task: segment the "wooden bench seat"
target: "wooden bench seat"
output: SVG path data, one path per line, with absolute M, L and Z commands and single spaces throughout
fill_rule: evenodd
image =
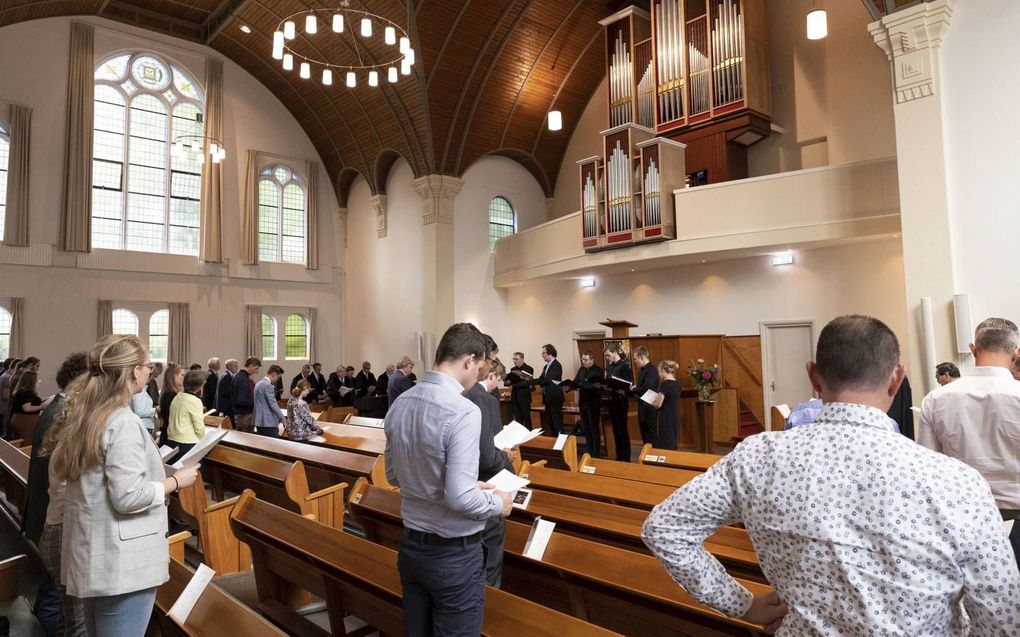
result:
M 352 484 L 360 477 L 370 478 L 377 462 L 376 458 L 321 446 L 278 438 L 271 438 L 251 433 L 232 431 L 220 441 L 220 445 L 240 449 L 248 452 L 284 460 L 300 460 L 304 465 L 310 489 L 317 491 L 342 482 Z
M 557 437 L 539 436 L 519 446 L 519 456 L 522 461 L 528 461 L 533 464 L 538 461 L 545 459 L 549 468 L 573 471 L 578 471 L 577 437 L 569 434 L 562 450 L 553 450 Z
M 525 461 L 520 470 L 520 475 L 531 481 L 530 488 L 546 491 L 552 491 L 624 506 L 637 508 L 648 511 L 671 495 L 676 489 L 672 486 L 639 482 L 595 474 L 563 471 L 549 468 L 543 465 L 531 465 Z
M 205 589 L 182 627 L 169 618 L 167 614 L 195 573 L 190 567 L 175 559 L 171 559 L 169 566 L 170 579 L 158 588 L 150 628 L 163 637 L 219 637 L 225 635 L 241 635 L 245 637 L 282 637 L 286 634 L 212 582 Z
M 351 612 L 386 635 L 403 635 L 400 580 L 396 567 L 397 552 L 369 541 L 314 523 L 255 498 L 251 492 L 245 492 L 231 514 L 231 524 L 236 535 L 252 548 L 260 610 L 293 634 L 310 637 L 330 635 L 287 607 L 287 600 L 295 588 L 304 588 L 325 600 L 333 634 L 346 635 L 342 619 Z M 556 637 L 617 634 L 496 589 L 487 588 L 483 635 L 527 635 Z
M 648 512 L 632 508 L 585 500 L 551 492 L 533 491 L 527 509 L 514 508 L 510 519 L 530 525 L 537 516 L 556 522 L 558 532 L 643 554 L 649 553 L 640 536 L 641 529 Z M 370 485 L 365 481 L 359 481 L 351 490 L 348 498 L 351 516 L 366 532 L 366 537 L 387 546 L 396 546 L 402 529 L 399 493 Z M 723 563 L 733 575 L 759 582 L 766 582 L 757 563 L 757 558 L 746 530 L 733 527 L 723 527 L 705 541 L 704 546 Z
M 659 466 L 654 466 L 597 458 L 593 458 L 587 453 L 580 458 L 578 472 L 657 485 L 662 485 L 678 488 L 704 472 Z
M 218 445 L 201 461 L 203 474 L 211 476 L 214 496 L 217 500 L 222 500 L 225 492 L 241 493 L 246 489 L 251 489 L 264 499 L 282 507 L 304 515 L 313 514 L 319 522 L 342 530 L 345 507 L 344 489 L 349 485 L 344 482 L 310 493 L 304 465 L 300 460 L 287 460 L 253 453 L 228 446 Z
M 27 495 L 27 483 L 29 468 L 29 457 L 7 441 L 0 439 L 0 488 L 3 492 L 6 499 L 12 509 L 9 513 L 20 521 L 23 514 Z
M 724 456 L 714 454 L 669 450 L 653 448 L 651 444 L 646 444 L 640 449 L 639 460 L 641 464 L 697 471 L 705 471 Z

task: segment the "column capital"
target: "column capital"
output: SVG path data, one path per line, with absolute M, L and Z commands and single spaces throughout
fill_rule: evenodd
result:
M 386 238 L 388 229 L 387 220 L 387 199 L 385 194 L 380 194 L 370 197 L 369 202 L 376 219 L 377 238 Z
M 934 0 L 919 4 L 886 16 L 868 26 L 869 32 L 878 46 L 884 51 L 892 64 L 893 80 L 897 104 L 937 95 L 939 76 L 938 54 L 952 17 L 953 8 L 951 0 Z
M 433 174 L 415 179 L 412 184 L 422 203 L 423 223 L 429 225 L 437 222 L 447 224 L 453 224 L 454 200 L 464 184 L 462 179 L 445 175 Z
M 341 207 L 337 209 L 338 216 L 341 223 L 341 234 L 343 247 L 348 247 L 349 210 L 347 207 Z

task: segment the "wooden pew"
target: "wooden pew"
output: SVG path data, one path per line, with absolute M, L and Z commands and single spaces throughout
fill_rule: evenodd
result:
M 676 488 L 682 486 L 694 478 L 702 474 L 702 471 L 697 471 L 616 461 L 606 459 L 592 458 L 586 453 L 581 458 L 579 465 L 579 473 L 597 475 L 657 485 L 664 485 Z
M 208 415 L 204 417 L 204 425 L 209 426 L 218 427 L 230 430 L 233 430 L 232 422 L 230 417 L 225 415 L 224 416 Z
M 386 437 L 384 429 L 339 423 L 340 424 L 320 423 L 324 431 L 322 435 L 312 438 L 311 443 L 339 449 L 353 453 L 374 456 L 382 455 L 385 451 Z
M 554 533 L 541 562 L 522 557 L 530 525 L 510 520 L 507 524 L 506 546 L 504 558 L 504 590 L 599 625 L 630 635 L 667 634 L 707 635 L 754 635 L 756 627 L 743 621 L 730 619 L 700 604 L 676 585 L 653 557 L 589 540 Z M 361 520 L 370 540 L 391 548 L 398 546 L 402 530 L 399 509 L 399 497 L 360 481 L 351 492 L 351 515 Z M 768 587 L 755 582 L 741 581 L 743 585 L 756 594 L 768 592 Z
M 350 406 L 329 406 L 328 408 L 318 420 L 321 423 L 343 423 L 346 418 L 353 415 L 356 415 L 356 410 Z
M 569 434 L 562 450 L 558 451 L 553 449 L 557 438 L 545 436 L 539 436 L 519 446 L 519 455 L 522 461 L 528 461 L 532 463 L 546 459 L 548 468 L 578 471 L 577 437 Z
M 255 498 L 251 492 L 246 492 L 230 516 L 235 534 L 252 547 L 260 610 L 293 634 L 308 636 L 330 634 L 288 608 L 285 602 L 293 589 L 304 588 L 325 600 L 333 634 L 345 635 L 343 618 L 351 612 L 387 636 L 403 634 L 400 579 L 396 567 L 396 552 L 358 537 L 308 521 Z M 499 590 L 488 587 L 482 635 L 528 635 L 556 637 L 615 634 Z
M 352 485 L 360 477 L 370 477 L 377 462 L 375 457 L 284 439 L 267 437 L 251 433 L 231 431 L 218 443 L 223 446 L 239 449 L 247 452 L 287 461 L 299 460 L 303 463 L 310 490 L 317 491 L 345 482 Z
M 313 514 L 319 522 L 342 530 L 345 506 L 344 490 L 349 484 L 338 483 L 310 494 L 303 461 L 290 461 L 257 454 L 218 444 L 202 461 L 203 472 L 212 476 L 213 493 L 218 500 L 223 498 L 224 491 L 240 493 L 249 488 L 268 501 L 303 515 Z
M 644 521 L 643 513 L 634 510 L 552 494 L 533 492 L 527 512 L 516 508 L 507 523 L 508 528 L 515 523 L 528 529 L 537 515 L 556 522 L 556 533 L 568 535 L 605 548 L 643 556 L 655 563 L 640 538 L 640 528 Z M 402 532 L 399 494 L 359 481 L 351 491 L 349 499 L 351 515 L 366 531 L 366 538 L 392 548 L 398 545 Z M 756 582 L 766 583 L 745 530 L 726 526 L 705 541 L 704 546 L 724 564 L 733 575 Z M 596 556 L 600 551 L 581 551 L 584 560 L 591 562 L 596 569 L 601 562 Z M 526 530 L 520 546 L 521 551 L 528 534 Z M 507 551 L 511 550 L 508 540 Z
M 676 489 L 672 486 L 639 482 L 618 478 L 586 473 L 561 471 L 544 466 L 541 461 L 536 465 L 524 461 L 518 474 L 530 480 L 532 489 L 562 493 L 582 498 L 641 509 L 647 512 L 671 495 Z
M 33 439 L 36 426 L 39 419 L 39 413 L 31 414 L 26 414 L 21 413 L 17 414 L 13 414 L 9 423 L 9 428 L 18 437 L 30 444 Z
M 697 471 L 705 471 L 716 462 L 724 457 L 720 455 L 653 448 L 651 444 L 645 444 L 640 451 L 639 460 L 642 464 L 676 468 Z
M 199 531 L 202 561 L 220 575 L 245 571 L 251 569 L 251 555 L 247 546 L 237 540 L 230 528 L 229 514 L 239 497 L 235 497 L 219 502 L 209 502 L 204 481 L 199 476 L 191 486 L 180 489 L 178 493 L 181 509 L 187 514 L 196 520 Z M 184 545 L 171 543 L 171 556 L 184 560 Z
M 218 637 L 224 635 L 240 635 L 246 637 L 265 637 L 286 636 L 285 632 L 281 631 L 248 607 L 212 582 L 205 589 L 182 627 L 169 618 L 167 614 L 193 576 L 195 572 L 179 560 L 171 558 L 169 566 L 170 579 L 158 588 L 149 628 L 162 637 Z
M 29 469 L 29 457 L 7 441 L 0 439 L 0 488 L 3 492 L 6 500 L 12 508 L 10 512 L 16 519 L 20 520 L 25 508 L 27 492 L 27 481 Z

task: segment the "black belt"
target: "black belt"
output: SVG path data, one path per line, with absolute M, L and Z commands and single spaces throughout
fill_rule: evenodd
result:
M 406 538 L 421 544 L 443 546 L 464 546 L 475 543 L 480 542 L 482 535 L 481 531 L 471 535 L 466 536 L 449 538 L 443 537 L 433 533 L 421 531 L 405 527 L 402 534 Z

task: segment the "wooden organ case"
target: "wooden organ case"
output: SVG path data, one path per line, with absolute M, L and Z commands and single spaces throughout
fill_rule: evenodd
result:
M 771 107 L 764 0 L 651 0 L 651 15 L 632 5 L 599 22 L 605 27 L 609 128 L 603 132 L 603 155 L 579 161 L 583 248 L 588 251 L 676 238 L 673 190 L 687 184 L 714 183 L 747 177 L 746 148 L 769 135 Z

